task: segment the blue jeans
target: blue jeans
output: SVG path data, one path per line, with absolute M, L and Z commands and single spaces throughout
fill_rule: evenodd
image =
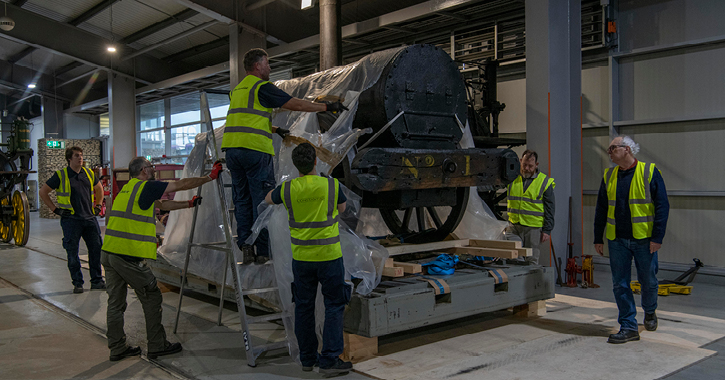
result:
M 104 283 L 101 270 L 100 256 L 102 243 L 99 225 L 95 218 L 88 220 L 63 217 L 60 222 L 63 232 L 63 246 L 67 253 L 67 261 L 73 285 L 81 287 L 84 283 L 79 256 L 79 245 L 81 236 L 85 242 L 88 252 L 88 258 L 91 280 L 91 284 L 96 285 Z
M 264 199 L 268 192 L 274 189 L 275 181 L 274 177 L 273 156 L 262 152 L 241 148 L 231 148 L 226 150 L 226 162 L 232 178 L 232 191 L 238 235 L 237 243 L 240 248 L 251 234 L 251 229 L 258 216 L 257 207 Z M 255 242 L 258 256 L 269 256 L 269 238 L 267 229 L 263 229 L 259 234 Z
M 345 305 L 349 302 L 351 294 L 351 286 L 344 282 L 344 273 L 343 258 L 320 262 L 310 262 L 293 260 L 292 266 L 294 278 L 292 286 L 293 297 L 295 304 L 295 334 L 298 342 L 300 353 L 300 360 L 303 366 L 313 366 L 318 359 L 317 351 L 318 343 L 315 326 L 315 306 L 318 284 L 321 284 L 325 308 L 325 313 L 322 350 L 319 356 L 319 364 L 321 368 L 332 366 L 343 351 L 344 344 L 343 337 L 343 317 Z
M 657 307 L 658 287 L 658 281 L 656 275 L 658 271 L 658 265 L 657 252 L 650 253 L 650 239 L 624 239 L 609 240 L 609 250 L 613 284 L 613 290 L 619 313 L 618 322 L 623 330 L 637 330 L 636 313 L 636 307 L 632 291 L 630 287 L 632 258 L 634 258 L 637 274 L 637 278 L 641 285 L 642 307 L 647 314 L 654 313 Z

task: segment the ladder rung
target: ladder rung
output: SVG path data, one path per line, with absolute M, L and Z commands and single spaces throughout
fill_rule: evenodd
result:
M 262 288 L 243 290 L 242 293 L 244 295 L 266 293 L 275 291 L 279 288 L 275 287 L 269 287 L 267 288 Z
M 278 320 L 283 318 L 283 314 L 281 313 L 274 313 L 276 314 L 272 314 L 266 315 L 253 317 L 247 316 L 246 320 L 248 324 L 250 324 L 264 322 L 275 320 Z
M 288 343 L 285 339 L 285 341 L 280 341 L 256 346 L 252 348 L 255 353 L 259 353 L 273 350 L 288 347 Z

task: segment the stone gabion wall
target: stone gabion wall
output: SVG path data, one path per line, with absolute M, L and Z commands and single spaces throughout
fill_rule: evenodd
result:
M 67 166 L 67 162 L 65 159 L 65 149 L 53 149 L 47 148 L 46 140 L 60 141 L 64 141 L 66 148 L 77 146 L 83 150 L 84 164 L 89 169 L 96 165 L 101 165 L 101 141 L 97 140 L 57 139 L 44 139 L 38 139 L 37 153 L 38 161 L 38 189 L 40 189 L 53 174 L 58 170 Z M 60 217 L 51 212 L 41 199 L 39 211 L 41 218 L 59 219 Z M 51 192 L 50 195 L 53 202 L 57 202 L 55 192 Z

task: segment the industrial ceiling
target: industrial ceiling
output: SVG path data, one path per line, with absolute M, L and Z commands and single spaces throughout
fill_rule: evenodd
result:
M 106 111 L 107 77 L 109 73 L 135 78 L 138 104 L 203 88 L 224 88 L 229 86 L 229 25 L 236 21 L 244 31 L 265 36 L 273 70 L 279 72 L 287 70 L 295 76 L 316 72 L 319 59 L 319 8 L 300 10 L 300 0 L 102 0 L 2 0 L 5 9 L 0 9 L 0 16 L 6 15 L 16 22 L 11 31 L 0 30 L 0 92 L 7 104 L 39 95 L 58 99 L 71 111 L 98 114 Z M 351 62 L 370 52 L 411 43 L 434 43 L 449 51 L 453 40 L 456 58 L 471 62 L 494 57 L 502 61 L 522 60 L 525 52 L 524 1 L 500 0 L 342 0 L 343 62 Z M 601 7 L 598 0 L 584 0 L 582 4 L 582 48 L 603 46 Z M 110 44 L 118 48 L 114 54 L 105 50 Z M 37 84 L 33 90 L 26 87 L 31 82 Z

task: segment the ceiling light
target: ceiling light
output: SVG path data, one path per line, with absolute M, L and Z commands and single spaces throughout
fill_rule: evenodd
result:
M 107 49 L 108 52 L 116 52 L 116 48 L 113 46 L 108 46 Z
M 36 88 L 36 84 L 34 83 L 30 83 L 29 85 L 28 83 L 28 88 L 32 89 Z
M 314 0 L 301 0 L 301 8 L 302 10 L 312 8 L 314 5 Z

